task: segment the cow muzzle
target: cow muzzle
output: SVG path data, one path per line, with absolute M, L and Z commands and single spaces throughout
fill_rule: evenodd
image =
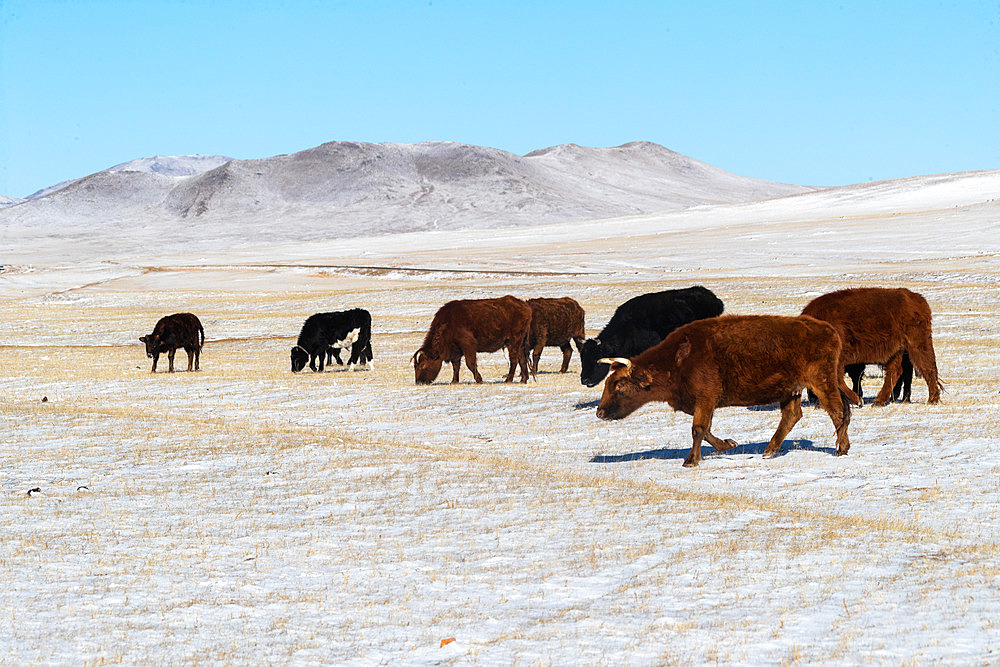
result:
M 607 421 L 613 421 L 621 418 L 615 414 L 613 410 L 611 410 L 604 406 L 598 406 L 596 412 L 596 416 L 601 419 Z

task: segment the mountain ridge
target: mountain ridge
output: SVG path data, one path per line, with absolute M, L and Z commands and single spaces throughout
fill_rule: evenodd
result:
M 811 191 L 809 187 L 776 183 L 735 175 L 649 142 L 633 142 L 610 148 L 589 148 L 571 144 L 550 147 L 521 156 L 498 149 L 444 141 L 411 144 L 334 141 L 301 151 L 262 159 L 234 160 L 220 156 L 185 156 L 141 158 L 66 183 L 46 194 L 0 209 L 0 221 L 9 228 L 63 230 L 78 237 L 116 233 L 119 245 L 174 247 L 207 241 L 237 243 L 253 235 L 266 234 L 278 242 L 377 235 L 437 229 L 474 229 L 591 220 L 687 208 L 696 205 L 754 201 Z

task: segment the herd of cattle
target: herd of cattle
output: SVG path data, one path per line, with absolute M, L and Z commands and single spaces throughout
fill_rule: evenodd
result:
M 763 455 L 773 457 L 788 433 L 801 417 L 801 394 L 804 389 L 830 417 L 835 429 L 838 456 L 849 452 L 850 404 L 861 406 L 861 379 L 866 363 L 884 367 L 884 384 L 872 403 L 881 407 L 892 400 L 908 401 L 913 370 L 928 383 L 928 403 L 938 403 L 941 389 L 932 341 L 930 308 L 923 296 L 904 288 L 855 288 L 824 294 L 806 305 L 800 316 L 723 315 L 723 302 L 707 288 L 695 287 L 639 295 L 620 305 L 598 336 L 585 340 L 583 307 L 570 297 L 523 299 L 509 297 L 447 301 L 436 313 L 419 349 L 412 356 L 416 384 L 432 384 L 446 361 L 452 365 L 452 383 L 457 383 L 463 357 L 477 384 L 484 381 L 477 367 L 477 353 L 508 350 L 509 368 L 505 381 L 510 383 L 519 367 L 521 383 L 536 374 L 543 347 L 559 347 L 563 354 L 560 372 L 567 372 L 574 343 L 581 358 L 581 383 L 592 388 L 607 377 L 596 415 L 605 420 L 622 419 L 650 401 L 662 402 L 693 416 L 692 447 L 684 465 L 691 468 L 699 464 L 703 440 L 720 452 L 737 445 L 710 432 L 716 407 L 779 405 L 782 418 Z M 301 371 L 307 363 L 316 372 L 334 360 L 342 365 L 340 350 L 350 350 L 349 365 L 372 362 L 371 315 L 364 309 L 314 314 L 306 320 L 290 355 L 292 372 Z M 188 370 L 197 370 L 205 333 L 199 320 L 192 313 L 179 313 L 159 319 L 152 333 L 141 338 L 155 373 L 159 354 L 167 354 L 171 373 L 176 349 L 184 348 L 188 356 Z M 851 377 L 854 387 L 846 387 L 844 372 Z

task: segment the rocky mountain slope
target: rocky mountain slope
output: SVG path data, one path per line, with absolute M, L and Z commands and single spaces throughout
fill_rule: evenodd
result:
M 190 248 L 190 243 L 239 244 L 243 238 L 267 234 L 277 242 L 364 236 L 435 229 L 489 228 L 605 218 L 685 208 L 693 205 L 751 201 L 805 192 L 811 189 L 734 175 L 651 143 L 632 143 L 614 148 L 586 148 L 574 145 L 557 146 L 520 156 L 496 149 L 445 142 L 410 144 L 377 144 L 333 142 L 300 152 L 258 160 L 231 160 L 222 157 L 152 158 L 134 161 L 76 180 L 0 210 L 0 222 L 13 234 L 70 236 L 87 243 L 112 234 L 121 245 Z

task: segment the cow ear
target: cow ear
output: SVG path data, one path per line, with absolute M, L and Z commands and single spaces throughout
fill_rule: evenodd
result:
M 691 345 L 688 339 L 686 337 L 680 344 L 677 349 L 675 361 L 677 365 L 680 365 L 682 361 L 688 357 L 691 351 Z
M 632 376 L 642 390 L 648 390 L 652 385 L 652 376 L 646 369 L 633 369 Z
M 147 337 L 145 336 L 143 336 L 139 338 L 139 341 L 144 343 L 147 341 Z

